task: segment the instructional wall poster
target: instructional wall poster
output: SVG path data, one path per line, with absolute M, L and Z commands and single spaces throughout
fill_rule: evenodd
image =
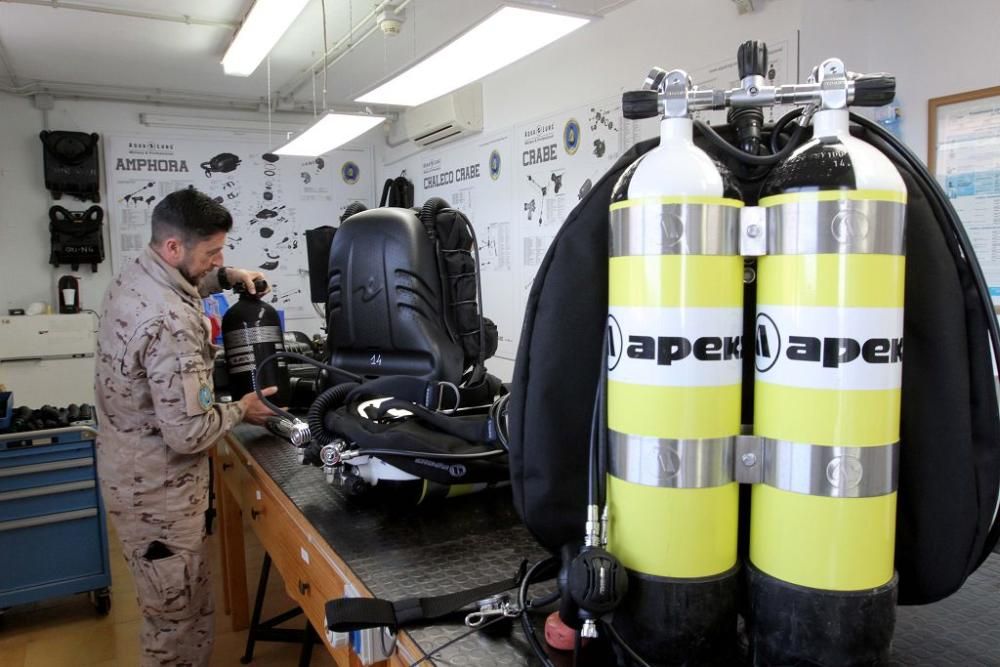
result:
M 234 227 L 226 239 L 225 264 L 265 272 L 272 286 L 271 305 L 284 311 L 286 318 L 316 317 L 309 298 L 305 231 L 323 225 L 337 225 L 341 211 L 354 201 L 372 205 L 374 174 L 371 148 L 337 150 L 318 158 L 279 156 L 267 152 L 267 145 L 188 139 L 161 139 L 110 136 L 104 142 L 111 239 L 111 258 L 115 272 L 139 255 L 150 240 L 150 216 L 158 201 L 173 191 L 193 185 L 227 207 L 234 217 Z
M 612 98 L 556 114 L 489 135 L 478 136 L 435 150 L 427 150 L 386 166 L 384 175 L 388 178 L 403 174 L 414 183 L 415 201 L 418 206 L 431 196 L 441 197 L 468 216 L 476 231 L 482 275 L 484 314 L 497 324 L 499 339 L 497 357 L 513 360 L 516 352 L 526 301 L 538 268 L 552 240 L 569 213 L 622 152 L 622 119 L 620 98 Z
M 387 167 L 385 176 L 394 177 L 401 174 L 413 181 L 415 205 L 419 206 L 432 197 L 440 197 L 468 217 L 475 231 L 482 275 L 483 303 L 484 314 L 498 325 L 498 355 L 513 358 L 516 344 L 516 333 L 503 324 L 515 318 L 516 290 L 516 234 L 510 212 L 512 168 L 511 139 L 509 131 L 485 136 L 480 136 L 436 150 L 423 152 Z
M 520 292 L 515 323 L 519 331 L 530 290 L 539 267 L 553 239 L 568 215 L 582 198 L 621 155 L 623 147 L 623 122 L 620 97 L 607 99 L 521 125 L 515 129 L 515 154 L 519 159 L 519 168 L 515 176 L 514 200 L 515 216 L 519 217 L 520 244 L 519 283 Z
M 936 147 L 935 176 L 950 199 L 966 230 L 982 268 L 994 302 L 1000 304 L 1000 95 L 937 107 L 937 143 Z

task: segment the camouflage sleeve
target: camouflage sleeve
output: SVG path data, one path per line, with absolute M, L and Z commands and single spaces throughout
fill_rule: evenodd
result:
M 164 441 L 172 449 L 183 454 L 191 454 L 207 449 L 229 430 L 242 421 L 244 414 L 242 406 L 237 402 L 223 404 L 214 402 L 211 372 L 205 361 L 199 337 L 203 333 L 198 329 L 182 326 L 178 320 L 167 317 L 157 324 L 145 352 L 145 366 L 154 408 Z
M 218 269 L 213 269 L 201 279 L 198 285 L 198 290 L 199 294 L 203 299 L 213 294 L 223 291 L 218 278 Z

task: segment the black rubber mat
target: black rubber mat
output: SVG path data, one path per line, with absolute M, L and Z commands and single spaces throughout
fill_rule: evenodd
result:
M 260 465 L 358 577 L 376 596 L 391 600 L 448 593 L 513 576 L 523 558 L 534 562 L 548 554 L 534 541 L 517 516 L 506 488 L 419 506 L 360 505 L 326 482 L 321 469 L 298 464 L 293 447 L 258 428 L 240 425 L 234 433 Z M 892 665 L 979 665 L 1000 666 L 1000 554 L 994 554 L 958 593 L 943 601 L 922 607 L 899 607 Z M 519 626 L 506 636 L 496 637 L 474 634 L 453 644 L 421 665 L 536 665 Z M 423 651 L 431 651 L 468 631 L 460 620 L 407 631 Z M 570 665 L 569 655 L 555 656 L 556 665 Z

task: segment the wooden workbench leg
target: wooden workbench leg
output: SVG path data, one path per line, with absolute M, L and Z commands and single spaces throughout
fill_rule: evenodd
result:
M 249 607 L 246 577 L 246 559 L 242 515 L 239 505 L 226 484 L 220 481 L 217 492 L 218 510 L 218 528 L 223 548 L 222 555 L 222 565 L 225 590 L 233 631 L 240 631 L 249 628 Z M 221 474 L 216 477 L 221 480 Z
M 218 534 L 220 550 L 221 576 L 223 584 L 224 614 L 231 615 L 231 594 L 227 563 L 228 546 L 225 531 L 221 529 L 221 525 L 218 521 L 215 534 Z M 216 519 L 222 514 L 225 502 L 222 492 L 224 484 L 218 472 L 219 461 L 213 447 L 211 458 L 212 465 L 215 471 L 213 487 L 214 499 L 214 508 Z

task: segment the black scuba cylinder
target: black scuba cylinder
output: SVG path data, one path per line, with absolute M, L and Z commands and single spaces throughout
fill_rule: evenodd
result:
M 262 387 L 276 386 L 278 391 L 271 399 L 276 405 L 287 405 L 290 395 L 290 385 L 287 364 L 282 358 L 262 369 L 258 377 L 257 369 L 260 362 L 275 353 L 284 351 L 283 333 L 279 317 L 275 309 L 260 299 L 259 295 L 267 289 L 266 282 L 260 280 L 255 282 L 256 295 L 251 295 L 245 291 L 240 283 L 234 286 L 234 291 L 240 294 L 239 300 L 227 310 L 222 323 L 223 338 L 229 379 L 230 392 L 234 400 L 256 390 L 255 379 Z

